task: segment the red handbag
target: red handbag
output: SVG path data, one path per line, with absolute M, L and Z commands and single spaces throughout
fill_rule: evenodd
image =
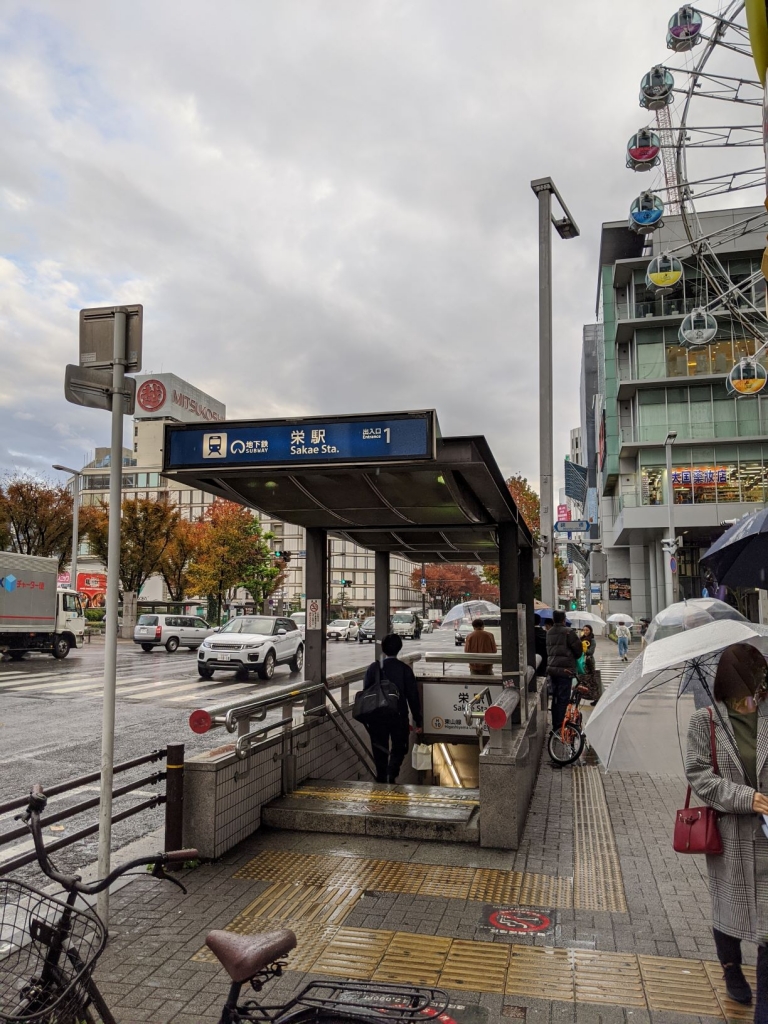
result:
M 708 806 L 689 807 L 692 789 L 689 784 L 684 808 L 676 812 L 673 840 L 673 848 L 677 853 L 718 855 L 723 853 L 723 846 L 717 823 L 717 810 Z M 713 769 L 716 774 L 720 774 L 716 754 L 714 721 L 711 707 L 709 707 L 711 752 Z

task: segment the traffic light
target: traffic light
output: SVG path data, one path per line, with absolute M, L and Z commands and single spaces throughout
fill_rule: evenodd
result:
M 291 559 L 292 555 L 291 551 L 282 551 L 282 557 L 284 562 L 288 563 Z
M 576 610 L 578 606 L 576 599 L 571 599 L 569 603 L 569 609 L 572 610 Z
M 275 550 L 273 553 L 276 559 L 278 559 L 282 558 L 283 552 L 280 550 Z

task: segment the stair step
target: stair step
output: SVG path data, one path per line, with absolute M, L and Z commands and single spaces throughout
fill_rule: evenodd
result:
M 342 782 L 322 780 L 307 780 L 292 793 L 274 800 L 262 809 L 262 824 L 288 830 L 369 835 L 380 837 L 472 843 L 479 844 L 479 791 L 475 789 L 460 789 L 430 786 L 403 786 L 354 781 Z

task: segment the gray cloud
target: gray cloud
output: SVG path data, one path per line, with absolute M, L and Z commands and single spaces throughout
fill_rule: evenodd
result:
M 0 28 L 0 192 L 5 240 L 0 272 L 0 319 L 4 357 L 0 387 L 1 465 L 39 467 L 41 461 L 76 460 L 109 437 L 106 414 L 66 406 L 62 397 L 63 365 L 76 359 L 78 308 L 139 300 L 145 304 L 145 369 L 174 371 L 225 401 L 232 417 L 437 407 L 445 434 L 486 433 L 503 469 L 537 478 L 537 221 L 529 179 L 551 173 L 584 231 L 580 241 L 555 242 L 556 463 L 568 449 L 568 430 L 578 423 L 578 369 L 582 324 L 593 319 L 600 221 L 622 217 L 641 184 L 624 169 L 625 139 L 647 119 L 637 107 L 638 78 L 664 55 L 667 0 L 621 7 L 608 0 L 538 4 L 459 0 L 269 0 L 105 5 L 91 0 L 6 2 Z

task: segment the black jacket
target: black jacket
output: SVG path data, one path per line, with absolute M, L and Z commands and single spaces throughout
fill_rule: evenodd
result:
M 550 629 L 547 636 L 548 674 L 576 675 L 576 662 L 583 652 L 580 639 L 574 629 L 563 624 L 555 624 Z
M 535 654 L 540 655 L 541 661 L 536 670 L 537 676 L 545 676 L 547 673 L 547 665 L 548 661 L 547 652 L 547 632 L 543 626 L 535 626 L 534 630 L 535 644 Z
M 407 722 L 409 707 L 415 724 L 420 729 L 423 725 L 423 721 L 420 700 L 415 676 L 410 666 L 394 657 L 385 657 L 383 665 L 383 675 L 391 682 L 395 683 L 399 692 L 399 717 Z M 364 683 L 364 690 L 375 684 L 377 678 L 376 661 L 367 668 Z

